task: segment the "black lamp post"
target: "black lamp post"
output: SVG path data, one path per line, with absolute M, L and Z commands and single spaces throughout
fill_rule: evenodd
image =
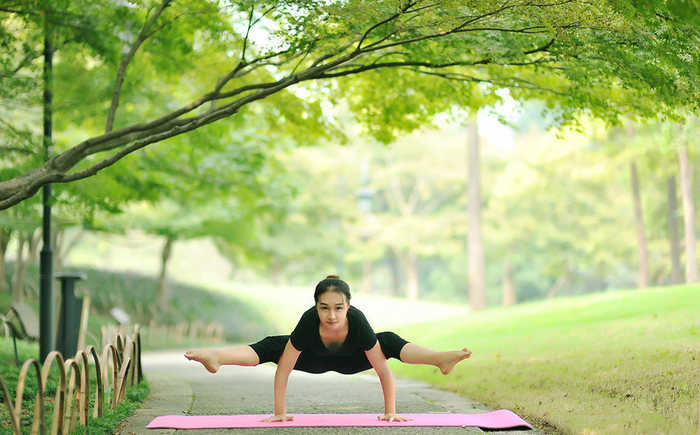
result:
M 40 256 L 40 335 L 39 339 L 40 349 L 40 361 L 43 362 L 50 351 L 54 348 L 53 313 L 53 255 L 51 243 L 51 184 L 45 184 L 43 188 L 43 222 L 42 227 L 43 241 Z M 45 161 L 50 158 L 52 151 L 52 60 L 53 49 L 51 39 L 51 32 L 48 16 L 44 15 L 44 66 L 43 75 L 44 81 L 43 104 L 43 124 Z

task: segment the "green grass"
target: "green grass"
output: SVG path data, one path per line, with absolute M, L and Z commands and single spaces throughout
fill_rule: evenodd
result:
M 493 309 L 446 321 L 403 327 L 398 330 L 409 340 L 438 349 L 470 348 L 473 353 L 471 358 L 458 366 L 449 376 L 444 376 L 436 369 L 393 362 L 392 367 L 398 375 L 426 381 L 496 408 L 512 409 L 548 432 L 584 434 L 690 434 L 698 431 L 698 405 L 700 386 L 700 286 L 694 285 L 639 290 L 617 291 Z
M 80 434 L 95 433 L 114 433 L 124 419 L 132 413 L 149 394 L 149 386 L 145 381 L 137 385 L 128 387 L 125 399 L 114 410 L 106 408 L 101 418 L 91 418 L 96 388 L 93 369 L 90 387 L 91 394 L 90 401 L 90 416 L 87 427 L 81 427 L 76 423 L 76 433 Z M 6 338 L 0 338 L 0 374 L 14 403 L 19 372 L 14 361 L 14 353 L 11 340 Z M 22 433 L 29 433 L 33 419 L 33 409 L 37 386 L 37 378 L 30 373 L 27 378 L 23 395 L 23 400 L 21 422 Z M 58 382 L 58 371 L 54 366 L 50 373 L 44 397 L 46 431 L 50 431 L 53 412 L 53 402 Z M 21 362 L 37 355 L 38 351 L 37 344 L 17 340 L 18 351 Z M 9 413 L 0 393 L 0 434 L 12 433 Z

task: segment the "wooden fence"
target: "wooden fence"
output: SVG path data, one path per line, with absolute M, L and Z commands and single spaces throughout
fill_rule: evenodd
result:
M 13 401 L 3 380 L 0 378 L 3 400 L 9 411 L 13 433 L 20 434 L 23 396 L 27 376 L 32 375 L 36 376 L 38 385 L 35 401 L 31 434 L 46 434 L 44 414 L 44 393 L 50 371 L 54 365 L 58 368 L 59 380 L 53 402 L 54 406 L 50 434 L 72 433 L 77 424 L 87 426 L 90 413 L 90 366 L 94 365 L 96 388 L 91 418 L 101 417 L 106 406 L 113 409 L 124 399 L 127 387 L 141 382 L 143 378 L 141 362 L 141 341 L 139 327 L 135 326 L 131 337 L 118 332 L 109 343 L 105 343 L 100 354 L 93 345 L 78 351 L 74 357 L 66 360 L 58 351 L 52 351 L 45 360 L 43 366 L 34 358 L 25 361 L 20 370 L 15 397 Z

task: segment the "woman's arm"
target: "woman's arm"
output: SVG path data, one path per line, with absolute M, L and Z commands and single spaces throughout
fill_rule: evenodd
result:
M 289 376 L 294 367 L 301 352 L 298 350 L 288 341 L 278 363 L 277 369 L 275 374 L 274 383 L 274 415 L 263 420 L 267 422 L 278 421 L 289 421 L 294 419 L 290 416 L 286 416 L 286 390 Z
M 381 349 L 379 341 L 369 350 L 365 352 L 370 363 L 378 375 L 383 391 L 385 406 L 385 415 L 379 417 L 380 420 L 393 421 L 408 421 L 409 419 L 396 415 L 395 400 L 395 388 L 393 376 L 386 359 Z

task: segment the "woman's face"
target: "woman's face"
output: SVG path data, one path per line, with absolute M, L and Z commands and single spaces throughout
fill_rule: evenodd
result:
M 349 306 L 343 293 L 331 290 L 329 290 L 320 295 L 317 302 L 316 307 L 320 320 L 321 325 L 326 329 L 330 329 L 332 330 L 344 328 L 347 322 L 346 316 Z

